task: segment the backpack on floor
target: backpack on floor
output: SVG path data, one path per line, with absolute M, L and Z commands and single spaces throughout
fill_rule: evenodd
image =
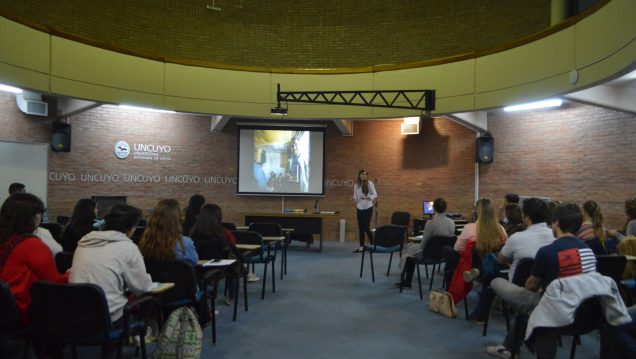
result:
M 195 316 L 189 308 L 185 307 L 181 307 L 171 313 L 162 331 L 159 336 L 157 347 L 148 358 L 155 359 L 196 359 L 200 358 L 202 347 L 202 340 L 203 336 L 201 328 Z

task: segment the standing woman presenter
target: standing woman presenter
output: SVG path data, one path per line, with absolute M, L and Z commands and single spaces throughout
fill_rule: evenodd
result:
M 360 170 L 358 176 L 356 184 L 354 186 L 354 194 L 350 201 L 357 203 L 357 217 L 359 232 L 360 247 L 353 253 L 361 252 L 363 251 L 364 245 L 365 231 L 369 238 L 369 242 L 372 243 L 373 237 L 370 228 L 370 224 L 373 213 L 373 201 L 378 197 L 373 183 L 368 181 L 368 173 L 364 170 Z

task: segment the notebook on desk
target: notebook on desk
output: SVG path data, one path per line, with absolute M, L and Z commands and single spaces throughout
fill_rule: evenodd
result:
M 237 261 L 234 259 L 213 259 L 204 264 L 203 263 L 203 267 L 216 266 L 227 266 L 232 264 Z

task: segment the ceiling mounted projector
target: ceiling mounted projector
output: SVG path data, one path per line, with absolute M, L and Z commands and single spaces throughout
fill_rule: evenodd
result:
M 288 109 L 287 108 L 283 108 L 279 106 L 278 106 L 271 109 L 271 114 L 274 115 L 280 115 L 284 116 L 287 115 L 288 111 Z

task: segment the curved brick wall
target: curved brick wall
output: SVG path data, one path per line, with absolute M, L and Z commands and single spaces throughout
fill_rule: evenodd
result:
M 513 41 L 550 27 L 550 0 L 521 1 L 499 0 L 380 0 L 297 0 L 275 1 L 249 0 L 219 0 L 214 4 L 223 10 L 219 12 L 207 10 L 208 0 L 130 0 L 94 1 L 0 0 L 0 7 L 32 21 L 85 38 L 131 49 L 169 57 L 233 65 L 281 68 L 345 68 L 389 64 L 398 64 L 442 58 L 482 50 Z

